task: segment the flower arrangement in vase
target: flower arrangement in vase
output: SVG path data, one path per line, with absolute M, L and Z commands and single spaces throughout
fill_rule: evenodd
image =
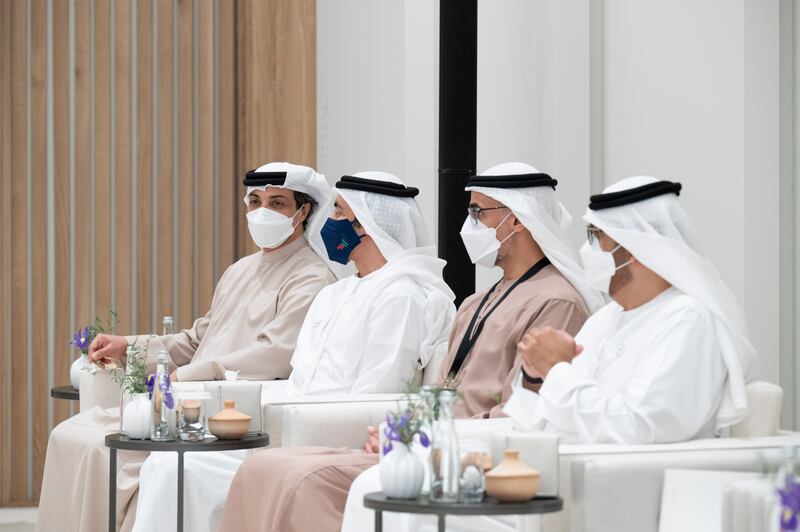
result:
M 409 403 L 407 407 L 396 412 L 387 413 L 384 431 L 384 440 L 382 448 L 384 457 L 380 465 L 380 477 L 383 491 L 387 496 L 395 498 L 415 498 L 419 495 L 422 488 L 425 475 L 425 468 L 421 459 L 411 448 L 413 443 L 418 442 L 422 447 L 426 448 L 430 446 L 430 437 L 424 427 L 427 414 L 425 407 L 421 402 L 417 401 Z
M 109 317 L 103 322 L 98 316 L 93 323 L 79 329 L 73 335 L 69 345 L 76 347 L 81 354 L 73 363 L 70 369 L 70 380 L 73 387 L 79 389 L 80 371 L 87 371 L 93 374 L 98 370 L 97 364 L 91 363 L 88 359 L 88 353 L 89 347 L 96 336 L 100 334 L 113 333 L 119 321 L 118 314 L 113 310 L 109 312 Z
M 136 347 L 136 341 L 126 349 L 126 367 L 123 375 L 119 368 L 113 370 L 112 380 L 119 384 L 122 392 L 121 429 L 122 433 L 133 439 L 147 439 L 150 435 L 152 420 L 151 395 L 148 385 L 148 371 L 146 359 L 147 346 L 143 351 Z

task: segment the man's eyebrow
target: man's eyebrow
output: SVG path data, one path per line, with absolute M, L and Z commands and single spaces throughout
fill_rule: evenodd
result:
M 267 199 L 287 199 L 287 196 L 282 193 L 278 192 L 267 192 Z

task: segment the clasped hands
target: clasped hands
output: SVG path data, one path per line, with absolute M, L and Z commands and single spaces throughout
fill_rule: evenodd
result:
M 583 347 L 575 342 L 574 338 L 564 331 L 554 329 L 550 327 L 531 329 L 518 344 L 518 352 L 522 359 L 522 367 L 529 376 L 545 378 L 553 366 L 561 362 L 570 362 L 583 352 Z

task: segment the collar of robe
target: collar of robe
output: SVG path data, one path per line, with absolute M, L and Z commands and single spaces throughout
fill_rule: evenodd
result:
M 380 194 L 389 196 L 413 198 L 419 194 L 419 190 L 414 187 L 407 187 L 401 184 L 391 182 L 344 175 L 334 186 L 339 189 L 348 189 L 357 190 Z
M 245 175 L 243 181 L 243 185 L 249 187 L 259 187 L 268 185 L 279 186 L 284 186 L 287 174 L 286 172 L 259 172 L 256 170 L 250 170 Z
M 555 191 L 558 181 L 547 174 L 543 173 L 529 173 L 527 174 L 499 175 L 478 175 L 469 177 L 466 187 L 484 187 L 510 189 L 521 188 L 544 187 L 552 187 Z
M 596 211 L 630 204 L 663 195 L 674 194 L 679 197 L 682 186 L 680 183 L 667 181 L 659 181 L 637 187 L 624 190 L 591 196 L 590 199 L 589 209 Z

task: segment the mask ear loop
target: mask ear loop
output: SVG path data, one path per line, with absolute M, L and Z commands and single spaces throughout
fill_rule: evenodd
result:
M 631 259 L 624 263 L 618 266 L 615 265 L 615 273 L 621 269 L 633 263 L 633 259 L 631 257 Z M 613 260 L 613 255 L 617 250 L 621 248 L 621 244 L 618 244 L 613 250 L 608 253 L 612 254 L 612 258 Z
M 497 227 L 494 228 L 496 234 L 498 228 L 503 225 L 508 218 L 513 212 L 509 209 L 509 213 L 504 218 Z M 506 237 L 502 240 L 500 241 L 500 245 L 501 245 L 516 234 L 516 232 L 512 230 L 512 232 Z
M 305 205 L 304 203 L 296 212 L 295 212 L 291 218 L 294 221 L 295 216 L 302 210 Z M 292 228 L 295 229 L 300 222 L 296 222 L 298 223 L 293 223 Z

